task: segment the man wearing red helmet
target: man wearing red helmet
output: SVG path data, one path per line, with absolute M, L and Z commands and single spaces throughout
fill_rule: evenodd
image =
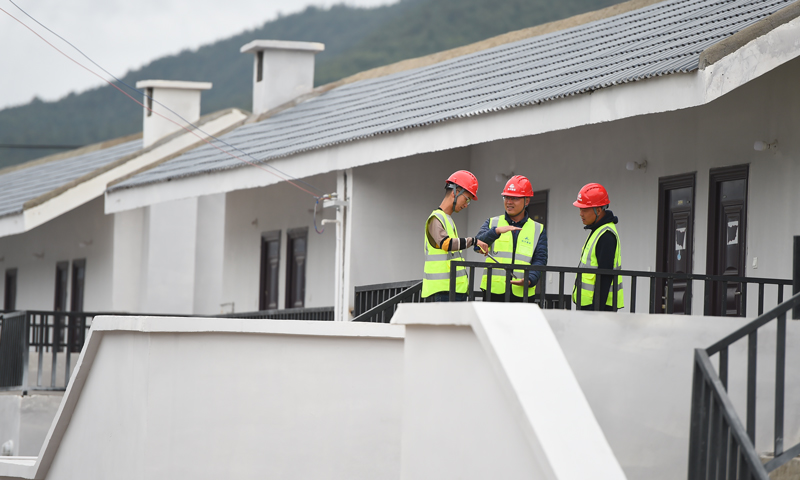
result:
M 525 176 L 515 175 L 507 183 L 502 193 L 506 214 L 486 220 L 476 237 L 490 245 L 491 258 L 487 258 L 487 263 L 535 265 L 546 266 L 548 258 L 547 238 L 543 225 L 529 218 L 527 211 L 533 192 L 531 184 Z M 524 298 L 526 285 L 528 289 L 528 297 L 532 300 L 541 272 L 531 270 L 525 279 L 523 270 L 514 270 L 514 279 L 510 281 L 512 286 L 510 298 L 512 302 L 521 302 Z M 491 292 L 486 292 L 488 285 L 488 270 L 484 271 L 481 286 L 490 301 L 505 301 L 507 275 L 504 269 L 492 269 Z
M 464 261 L 460 251 L 473 246 L 485 251 L 488 245 L 472 237 L 460 238 L 451 215 L 465 209 L 473 199 L 477 201 L 478 181 L 470 171 L 462 170 L 454 173 L 447 179 L 445 187 L 446 194 L 439 207 L 430 214 L 426 222 L 425 230 L 424 249 L 425 259 L 422 290 L 422 298 L 433 297 L 434 301 L 448 301 L 450 288 L 450 261 Z M 467 301 L 468 278 L 465 267 L 458 267 L 456 271 L 456 301 Z
M 589 269 L 621 270 L 620 240 L 616 227 L 618 219 L 608 208 L 610 203 L 607 191 L 601 184 L 589 183 L 581 189 L 573 205 L 580 208 L 580 216 L 585 228 L 591 232 L 583 247 L 579 267 Z M 610 293 L 614 275 L 599 275 L 601 281 L 597 282 L 598 275 L 585 273 L 578 276 L 573 292 L 572 298 L 578 309 L 587 310 L 594 310 L 594 293 L 598 291 L 600 310 L 611 311 L 624 307 L 624 299 L 621 276 L 617 277 L 616 309 L 614 305 L 614 296 Z M 580 289 L 580 302 L 578 298 L 578 289 Z

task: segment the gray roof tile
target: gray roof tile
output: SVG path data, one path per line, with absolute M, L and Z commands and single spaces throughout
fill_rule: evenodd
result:
M 262 162 L 310 150 L 377 135 L 504 109 L 536 104 L 615 85 L 664 75 L 697 71 L 700 53 L 708 47 L 790 4 L 794 0 L 670 0 L 627 13 L 564 30 L 515 42 L 412 70 L 344 85 L 257 123 L 243 126 L 221 138 Z M 126 188 L 245 166 L 243 162 L 206 145 L 128 179 L 112 189 Z
M 95 170 L 111 163 L 142 148 L 142 140 L 138 139 L 93 152 L 32 166 L 0 175 L 0 217 L 21 213 L 25 203 L 65 185 Z

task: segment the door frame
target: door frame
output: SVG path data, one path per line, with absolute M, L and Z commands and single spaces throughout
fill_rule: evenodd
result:
M 741 278 L 746 276 L 747 242 L 747 231 L 749 200 L 749 164 L 717 168 L 709 170 L 709 197 L 707 237 L 706 270 L 706 275 L 721 275 L 713 270 L 718 256 L 714 246 L 718 246 L 717 229 L 717 212 L 719 205 L 718 200 L 721 182 L 744 179 L 745 183 L 743 213 L 739 230 L 739 240 L 741 255 L 739 261 L 739 270 Z M 712 313 L 725 316 L 727 311 L 723 304 L 721 311 L 717 311 L 716 300 L 719 295 L 718 290 L 722 286 L 712 281 L 711 303 L 710 307 Z M 742 311 L 742 315 L 747 314 Z
M 691 231 L 694 235 L 694 221 L 696 217 L 696 172 L 689 173 L 669 176 L 659 178 L 657 226 L 656 265 L 656 271 L 665 272 L 667 263 L 666 256 L 664 255 L 665 229 L 666 219 L 668 207 L 665 200 L 665 191 L 680 188 L 692 187 L 692 203 L 691 210 L 693 226 Z M 693 274 L 694 268 L 694 238 L 687 239 L 691 248 L 692 262 L 691 271 Z

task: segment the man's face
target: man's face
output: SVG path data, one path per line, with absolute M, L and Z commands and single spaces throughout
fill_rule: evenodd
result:
M 594 212 L 594 208 L 580 208 L 579 214 L 581 218 L 584 225 L 590 225 L 594 224 L 597 219 L 597 215 Z
M 516 216 L 522 213 L 525 208 L 528 200 L 524 197 L 520 197 L 504 196 L 503 199 L 506 213 L 512 217 Z
M 459 212 L 464 209 L 467 208 L 471 201 L 474 200 L 474 196 L 470 193 L 464 190 L 463 192 L 458 198 L 455 209 L 456 212 Z

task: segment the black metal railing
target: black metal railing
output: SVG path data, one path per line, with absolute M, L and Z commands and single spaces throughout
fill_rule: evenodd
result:
M 706 349 L 696 349 L 692 397 L 688 480 L 713 479 L 748 479 L 769 480 L 768 474 L 800 454 L 800 444 L 784 449 L 785 374 L 786 360 L 786 312 L 800 305 L 800 294 L 798 294 Z M 776 350 L 774 425 L 774 458 L 766 464 L 762 463 L 755 448 L 756 420 L 756 377 L 758 329 L 773 321 L 777 321 Z M 747 336 L 746 427 L 742 424 L 727 393 L 728 385 L 729 346 Z M 718 362 L 719 370 L 718 375 L 711 362 L 711 356 L 719 354 Z
M 334 320 L 334 307 L 317 307 L 315 308 L 293 308 L 278 310 L 271 310 L 215 315 L 214 318 L 232 318 L 255 319 L 274 319 L 297 320 L 330 321 Z
M 100 315 L 132 315 L 118 312 L 61 312 L 28 310 L 2 314 L 0 321 L 0 390 L 64 390 L 68 384 L 75 358 L 82 349 L 94 317 Z M 334 321 L 334 307 L 321 307 L 319 308 L 296 308 L 280 310 L 272 310 L 211 316 L 217 318 L 276 319 L 299 320 Z M 28 378 L 34 369 L 31 363 L 31 355 L 35 355 L 35 380 Z M 137 313 L 136 316 L 163 316 L 157 315 Z M 172 317 L 184 317 L 189 315 L 168 314 Z M 63 383 L 59 378 L 59 373 L 63 371 Z
M 0 389 L 25 390 L 63 390 L 67 385 L 73 364 L 73 354 L 79 354 L 83 346 L 92 318 L 101 313 L 77 312 L 53 312 L 29 310 L 3 314 L 2 330 L 0 334 L 0 370 Z M 35 383 L 28 378 L 30 354 L 34 354 L 37 367 Z M 58 383 L 58 371 L 63 368 L 63 384 Z M 50 371 L 49 385 L 43 377 L 48 366 Z
M 27 384 L 28 365 L 28 351 L 26 347 L 27 323 L 27 316 L 22 312 L 3 314 L 2 323 L 2 330 L 0 334 L 0 388 Z
M 476 269 L 485 269 L 487 276 L 487 291 L 491 291 L 494 270 L 500 269 L 505 270 L 505 299 L 510 300 L 511 292 L 510 285 L 513 271 L 524 271 L 523 278 L 527 278 L 530 271 L 540 271 L 544 277 L 549 273 L 558 273 L 558 289 L 556 294 L 547 294 L 546 282 L 540 282 L 541 288 L 537 288 L 534 299 L 528 298 L 528 289 L 523 289 L 523 302 L 536 302 L 543 308 L 571 308 L 574 281 L 567 282 L 566 277 L 569 273 L 577 278 L 579 274 L 606 275 L 612 277 L 611 291 L 617 291 L 618 278 L 622 277 L 628 311 L 637 312 L 637 300 L 640 281 L 648 281 L 649 303 L 648 313 L 675 313 L 676 283 L 681 282 L 682 314 L 692 314 L 692 303 L 696 282 L 703 282 L 704 315 L 718 314 L 722 316 L 735 312 L 740 316 L 746 316 L 748 287 L 758 288 L 758 315 L 763 314 L 767 286 L 775 286 L 777 303 L 784 302 L 784 288 L 793 284 L 792 280 L 749 277 L 719 276 L 712 275 L 622 270 L 590 269 L 572 267 L 538 266 L 511 264 L 488 264 L 484 262 L 450 262 L 450 300 L 455 300 L 455 280 L 458 267 L 466 267 L 468 274 L 468 301 L 474 301 L 478 296 L 475 290 Z M 581 305 L 584 289 L 576 289 L 577 303 Z M 601 300 L 598 294 L 593 299 L 593 308 L 598 309 Z M 714 312 L 714 301 L 723 311 Z M 616 309 L 617 296 L 613 294 L 612 299 Z M 731 287 L 735 290 L 732 296 Z
M 397 308 L 400 303 L 418 303 L 424 301 L 421 295 L 422 281 L 417 281 L 413 282 L 404 282 L 410 285 L 397 288 L 400 292 L 392 296 L 386 295 L 376 295 L 377 298 L 383 299 L 381 302 L 362 312 L 354 317 L 353 321 L 360 322 L 389 323 Z M 389 285 L 398 285 L 396 284 L 386 284 Z

